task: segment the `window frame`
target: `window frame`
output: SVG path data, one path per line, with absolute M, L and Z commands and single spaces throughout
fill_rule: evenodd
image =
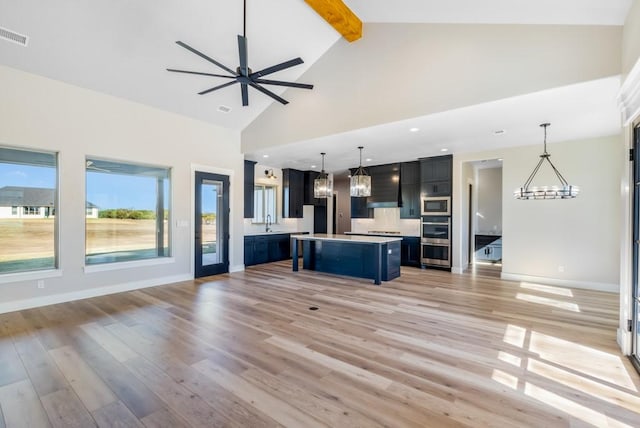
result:
M 84 205 L 84 230 L 85 234 L 84 253 L 84 272 L 99 272 L 133 267 L 148 266 L 175 262 L 173 255 L 173 237 L 174 229 L 172 224 L 173 210 L 173 168 L 169 166 L 128 160 L 123 160 L 86 155 L 84 173 L 85 184 Z M 155 247 L 156 254 L 152 257 L 128 258 L 118 258 L 116 254 L 127 250 L 117 249 L 104 255 L 113 254 L 114 260 L 97 261 L 89 262 L 87 251 L 87 232 L 88 208 L 86 208 L 88 199 L 87 195 L 88 187 L 87 173 L 90 171 L 88 162 L 95 162 L 120 165 L 135 168 L 154 170 L 165 170 L 166 187 L 161 198 L 157 198 L 159 194 L 156 190 L 156 202 L 153 210 L 156 216 Z M 166 243 L 163 239 L 162 251 L 167 254 L 159 255 L 160 250 L 158 246 L 158 222 L 163 223 L 162 228 L 166 237 Z M 161 199 L 164 205 L 162 219 L 158 214 L 158 203 Z M 141 177 L 137 174 L 113 173 L 123 178 L 122 176 Z M 165 196 L 169 202 L 164 203 Z M 99 213 L 101 208 L 97 207 Z
M 61 241 L 60 236 L 60 215 L 53 215 L 53 264 L 50 266 L 39 268 L 16 270 L 5 272 L 0 270 L 0 283 L 57 277 L 62 275 L 60 256 Z M 26 165 L 32 167 L 47 167 L 54 168 L 54 172 L 53 205 L 52 209 L 54 213 L 60 212 L 60 152 L 32 147 L 23 147 L 0 144 L 0 149 L 23 152 L 33 155 L 49 156 L 53 156 L 54 166 L 40 164 L 35 161 L 29 163 L 16 161 L 10 162 L 0 158 L 0 163 L 14 163 L 18 165 Z M 33 218 L 37 216 L 25 216 L 20 213 L 24 210 L 24 206 L 16 205 L 11 205 L 11 218 L 19 219 L 26 218 Z
M 278 220 L 278 188 L 279 186 L 275 184 L 254 183 L 254 192 L 253 196 L 254 200 L 254 215 L 251 221 L 253 225 L 254 224 L 266 224 L 266 218 L 268 214 L 272 214 L 272 219 L 270 224 L 276 224 Z M 266 205 L 266 195 L 265 190 L 268 188 L 273 189 L 274 193 L 274 197 L 273 212 L 267 212 Z M 258 216 L 258 206 L 255 202 L 256 196 L 256 192 L 260 191 L 262 196 L 262 211 L 261 222 Z

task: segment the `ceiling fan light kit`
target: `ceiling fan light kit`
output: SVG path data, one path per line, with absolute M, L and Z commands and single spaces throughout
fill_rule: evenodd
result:
M 322 159 L 322 164 L 321 171 L 317 178 L 314 181 L 314 198 L 319 198 L 324 199 L 328 198 L 332 196 L 332 183 L 324 169 L 324 158 L 327 153 L 321 153 Z
M 265 68 L 255 72 L 248 66 L 248 44 L 246 36 L 246 0 L 244 0 L 243 17 L 243 35 L 237 35 L 239 58 L 239 66 L 234 70 L 226 66 L 212 58 L 181 41 L 176 41 L 176 44 L 197 55 L 228 73 L 229 74 L 220 74 L 168 68 L 166 69 L 171 72 L 207 76 L 225 79 L 230 79 L 229 81 L 204 90 L 197 94 L 202 95 L 240 83 L 241 88 L 242 106 L 249 106 L 248 87 L 251 87 L 279 102 L 284 105 L 288 104 L 288 101 L 266 88 L 262 85 L 271 85 L 305 89 L 313 89 L 313 85 L 293 82 L 264 79 L 262 77 L 302 64 L 304 61 L 299 57 Z
M 536 199 L 571 199 L 576 198 L 580 190 L 578 186 L 570 185 L 550 160 L 550 155 L 547 151 L 547 128 L 551 123 L 544 123 L 539 125 L 544 128 L 544 151 L 540 156 L 540 160 L 523 186 L 514 191 L 514 197 L 517 199 L 527 200 Z M 560 182 L 560 185 L 550 186 L 530 186 L 533 180 L 545 160 L 548 162 Z
M 367 197 L 371 196 L 371 178 L 366 171 L 366 170 L 362 165 L 362 154 L 363 146 L 359 146 L 358 148 L 360 152 L 360 163 L 358 168 L 355 173 L 351 176 L 350 181 L 350 196 L 355 197 Z

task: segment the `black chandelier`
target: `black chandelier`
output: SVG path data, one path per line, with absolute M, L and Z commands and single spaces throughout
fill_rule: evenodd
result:
M 550 155 L 547 151 L 547 128 L 551 123 L 544 123 L 539 125 L 544 128 L 544 151 L 540 156 L 540 160 L 523 186 L 514 191 L 514 195 L 516 199 L 528 200 L 533 199 L 571 199 L 576 197 L 579 192 L 579 187 L 568 184 L 567 180 L 562 175 L 550 160 Z M 560 186 L 530 186 L 535 176 L 545 160 L 549 163 L 560 182 Z

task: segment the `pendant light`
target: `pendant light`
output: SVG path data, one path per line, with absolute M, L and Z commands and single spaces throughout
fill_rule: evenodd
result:
M 320 173 L 314 181 L 314 198 L 327 198 L 332 196 L 332 183 L 324 169 L 324 158 L 327 153 L 321 153 L 322 157 L 322 168 Z
M 371 196 L 371 178 L 363 167 L 362 164 L 362 152 L 363 146 L 359 146 L 358 148 L 360 151 L 360 163 L 358 168 L 355 173 L 351 176 L 350 183 L 350 196 L 355 197 L 366 197 Z
M 576 197 L 579 192 L 579 187 L 573 185 L 569 185 L 565 178 L 561 174 L 550 160 L 550 155 L 547 151 L 546 145 L 547 133 L 547 128 L 551 123 L 544 123 L 539 125 L 544 129 L 544 151 L 540 156 L 540 160 L 527 180 L 523 187 L 519 188 L 514 191 L 515 198 L 524 200 L 535 199 L 571 199 Z M 545 160 L 549 163 L 560 182 L 561 186 L 530 186 L 539 169 Z

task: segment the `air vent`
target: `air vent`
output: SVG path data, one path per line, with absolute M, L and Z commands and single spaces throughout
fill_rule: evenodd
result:
M 231 108 L 227 106 L 221 105 L 218 107 L 218 111 L 224 113 L 229 113 L 231 110 Z
M 20 45 L 26 47 L 28 44 L 28 40 L 29 40 L 28 36 L 22 35 L 18 33 L 8 29 L 0 27 L 0 38 Z

